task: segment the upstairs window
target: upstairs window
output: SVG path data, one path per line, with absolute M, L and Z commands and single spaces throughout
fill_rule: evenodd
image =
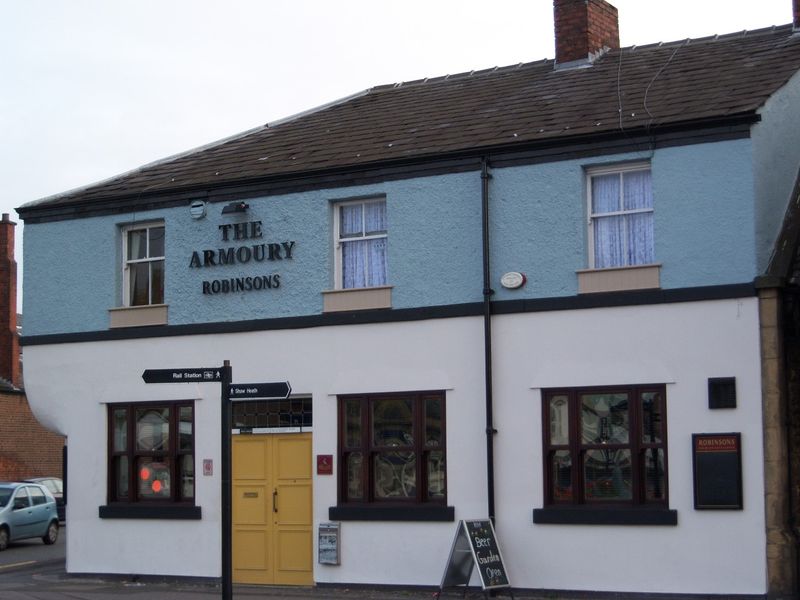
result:
M 153 223 L 126 227 L 123 231 L 123 254 L 124 258 L 123 273 L 123 306 L 141 306 L 163 304 L 164 300 L 165 229 L 163 223 Z
M 544 418 L 545 505 L 564 505 L 605 506 L 623 508 L 635 505 L 667 505 L 667 458 L 665 385 L 625 386 L 544 390 L 543 398 Z
M 387 245 L 388 225 L 385 199 L 371 199 L 360 201 L 352 201 L 335 204 L 335 218 L 334 218 L 336 253 L 336 289 L 348 289 L 383 286 L 387 285 Z
M 650 165 L 637 164 L 611 169 L 595 169 L 588 172 L 590 267 L 597 269 L 653 264 L 654 260 L 653 201 Z

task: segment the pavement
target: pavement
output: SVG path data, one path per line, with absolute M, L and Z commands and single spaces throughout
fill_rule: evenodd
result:
M 20 564 L 19 568 L 4 569 L 0 578 L 0 600 L 218 600 L 223 597 L 219 584 L 193 581 L 128 578 L 110 578 L 70 575 L 65 572 L 63 560 L 40 561 L 33 565 Z M 379 588 L 364 586 L 346 586 L 286 587 L 233 585 L 233 600 L 252 600 L 256 598 L 296 600 L 435 600 L 437 589 L 403 588 Z M 462 589 L 445 591 L 441 596 L 441 600 L 474 599 L 485 597 L 479 588 L 474 587 L 469 589 L 465 597 Z M 519 600 L 567 600 L 566 596 L 539 596 L 515 592 L 513 597 Z M 506 592 L 500 592 L 497 597 L 512 597 Z

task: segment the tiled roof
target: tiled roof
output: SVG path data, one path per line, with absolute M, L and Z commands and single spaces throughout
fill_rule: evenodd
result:
M 415 161 L 500 148 L 527 147 L 595 134 L 621 135 L 683 124 L 700 123 L 753 113 L 800 68 L 800 36 L 788 25 L 762 30 L 609 51 L 588 68 L 555 69 L 551 60 L 376 87 L 339 102 L 281 122 L 269 124 L 215 144 L 145 166 L 110 180 L 26 205 L 20 212 L 23 217 L 38 209 L 77 204 L 84 206 L 110 199 L 173 192 L 186 189 L 212 189 L 222 185 L 411 160 Z

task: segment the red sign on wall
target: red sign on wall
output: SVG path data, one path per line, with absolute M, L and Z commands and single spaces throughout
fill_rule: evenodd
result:
M 333 475 L 333 455 L 317 455 L 317 475 Z

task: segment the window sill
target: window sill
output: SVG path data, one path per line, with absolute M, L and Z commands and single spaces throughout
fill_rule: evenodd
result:
M 155 519 L 188 520 L 201 520 L 201 506 L 174 505 L 116 504 L 114 505 L 99 506 L 99 518 L 104 519 Z
M 677 511 L 672 509 L 647 507 L 603 508 L 581 506 L 579 507 L 548 507 L 533 510 L 533 522 L 537 524 L 564 524 L 587 525 L 647 525 L 670 526 L 677 525 Z
M 366 505 L 362 506 L 339 506 L 329 507 L 329 519 L 341 521 L 454 521 L 454 507 L 441 505 L 385 506 L 377 505 Z
M 123 307 L 109 309 L 110 328 L 138 327 L 142 326 L 167 325 L 168 305 L 164 304 L 154 305 Z
M 577 270 L 579 294 L 660 288 L 660 264 L 650 264 L 633 266 L 598 269 Z
M 382 286 L 380 287 L 358 288 L 323 291 L 323 313 L 334 312 L 392 308 L 392 286 Z

